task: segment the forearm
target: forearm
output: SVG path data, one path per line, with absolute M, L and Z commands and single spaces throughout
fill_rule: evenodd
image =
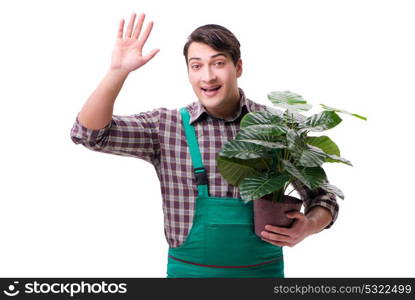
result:
M 317 233 L 324 229 L 326 226 L 330 224 L 332 220 L 332 216 L 329 210 L 325 208 L 317 206 L 314 206 L 306 215 L 306 217 L 310 220 L 312 225 L 310 231 L 311 229 L 311 234 Z
M 114 103 L 128 75 L 126 72 L 112 69 L 109 70 L 98 86 L 90 96 L 84 105 L 78 116 L 78 119 L 81 124 L 87 128 L 92 129 L 100 129 L 106 126 L 112 119 Z

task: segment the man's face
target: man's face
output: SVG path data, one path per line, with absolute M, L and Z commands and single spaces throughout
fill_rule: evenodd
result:
M 188 49 L 188 72 L 189 80 L 195 93 L 202 104 L 209 112 L 220 114 L 227 111 L 238 103 L 240 98 L 237 82 L 237 78 L 241 77 L 242 71 L 242 62 L 240 59 L 235 66 L 230 56 L 224 52 L 217 51 L 206 44 L 202 43 L 192 42 Z

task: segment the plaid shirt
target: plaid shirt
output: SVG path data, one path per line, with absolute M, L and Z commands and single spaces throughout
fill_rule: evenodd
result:
M 113 115 L 112 120 L 105 128 L 95 130 L 86 128 L 80 124 L 77 117 L 71 131 L 71 138 L 75 144 L 83 144 L 86 148 L 96 151 L 118 155 L 129 156 L 146 160 L 154 166 L 161 184 L 161 192 L 163 200 L 164 224 L 166 238 L 170 247 L 178 247 L 184 242 L 192 225 L 195 201 L 198 192 L 195 180 L 191 158 L 181 122 L 181 117 L 178 109 L 169 110 L 164 107 L 147 112 L 126 116 Z M 228 184 L 220 174 L 216 166 L 216 155 L 228 140 L 233 139 L 238 132 L 241 118 L 248 112 L 265 110 L 266 106 L 254 102 L 246 98 L 242 89 L 239 89 L 241 97 L 239 109 L 231 119 L 225 120 L 214 117 L 208 114 L 204 107 L 197 101 L 186 106 L 190 114 L 190 122 L 195 128 L 203 161 L 208 177 L 209 195 L 215 197 L 223 197 L 240 198 L 239 189 L 232 185 Z M 308 212 L 313 206 L 321 206 L 326 208 L 331 212 L 333 220 L 326 228 L 330 228 L 337 218 L 339 208 L 334 194 L 328 193 L 320 189 L 311 190 L 301 185 L 295 185 L 296 189 L 304 203 L 304 213 Z

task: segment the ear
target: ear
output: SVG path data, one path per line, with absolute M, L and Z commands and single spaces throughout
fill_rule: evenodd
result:
M 239 78 L 242 74 L 243 69 L 242 64 L 242 59 L 239 59 L 236 64 L 236 77 Z

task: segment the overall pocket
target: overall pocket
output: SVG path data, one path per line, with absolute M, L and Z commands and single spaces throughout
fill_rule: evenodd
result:
M 226 266 L 244 266 L 263 262 L 262 257 L 258 257 L 264 244 L 262 240 L 255 235 L 252 224 L 206 224 L 205 233 L 205 263 L 209 265 Z

